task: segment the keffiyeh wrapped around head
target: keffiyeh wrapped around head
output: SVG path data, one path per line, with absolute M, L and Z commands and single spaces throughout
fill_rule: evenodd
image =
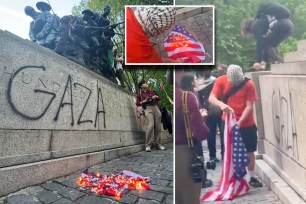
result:
M 145 33 L 150 37 L 154 37 L 164 32 L 170 28 L 175 22 L 176 9 L 169 7 L 137 7 L 134 13 L 138 21 L 141 25 Z
M 234 64 L 230 65 L 229 66 L 227 70 L 227 75 L 229 79 L 233 84 L 237 84 L 242 81 L 244 80 L 244 75 L 241 67 L 237 65 L 232 65 Z

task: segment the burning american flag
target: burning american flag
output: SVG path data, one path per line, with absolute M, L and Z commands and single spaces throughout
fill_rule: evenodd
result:
M 203 44 L 195 39 L 191 34 L 182 27 L 178 25 L 176 25 L 174 29 L 170 32 L 169 36 L 164 40 L 164 46 L 166 50 L 167 54 L 169 58 L 175 60 L 180 59 L 185 62 L 188 63 L 199 63 L 205 60 L 205 50 Z
M 247 182 L 244 178 L 246 174 L 246 167 L 248 164 L 248 158 L 246 150 L 239 131 L 239 128 L 236 124 L 235 117 L 233 113 L 229 114 L 228 112 L 225 119 L 224 138 L 225 149 L 222 169 L 222 173 L 219 184 L 216 190 L 208 191 L 204 196 L 201 201 L 218 201 L 231 200 L 238 196 L 240 196 L 249 192 L 249 186 Z

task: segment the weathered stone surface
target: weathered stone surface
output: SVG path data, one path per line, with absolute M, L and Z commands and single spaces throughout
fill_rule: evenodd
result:
M 173 188 L 160 186 L 154 185 L 152 185 L 150 186 L 151 190 L 163 193 L 169 194 L 173 194 Z
M 54 182 L 47 182 L 41 186 L 47 190 L 52 191 L 56 191 L 63 192 L 67 190 L 68 190 L 67 187 L 64 186 Z
M 37 198 L 44 203 L 48 204 L 58 200 L 62 198 L 62 196 L 57 193 L 56 193 L 49 191 L 42 191 L 37 194 Z
M 284 62 L 288 63 L 289 61 L 289 63 L 292 62 L 299 62 L 306 61 L 306 50 L 301 50 L 303 51 L 296 51 L 288 53 L 285 53 L 284 56 Z
M 41 202 L 40 202 L 36 199 L 31 196 L 27 195 L 19 194 L 21 195 L 15 195 L 11 196 L 7 199 L 7 203 L 10 204 L 41 204 Z
M 160 175 L 156 178 L 160 179 L 172 181 L 173 179 L 173 175 L 169 174 L 162 174 Z
M 168 195 L 166 198 L 165 204 L 173 204 L 173 195 Z
M 253 72 L 245 73 L 245 76 L 253 80 L 256 89 L 256 93 L 258 97 L 258 99 L 255 103 L 255 108 L 254 115 L 257 127 L 258 137 L 258 146 L 257 150 L 259 154 L 263 154 L 264 152 L 263 139 L 264 141 L 265 136 L 263 119 L 263 115 L 262 110 L 263 112 L 262 106 L 261 91 L 260 86 L 259 77 L 266 75 L 270 75 L 272 73 L 269 71 L 260 71 L 256 72 Z
M 82 192 L 74 189 L 68 188 L 68 189 L 63 190 L 65 191 L 61 191 L 57 192 L 63 196 L 63 197 L 68 198 L 73 201 L 75 201 L 81 197 L 85 195 L 86 194 Z
M 80 204 L 110 204 L 112 201 L 111 200 L 95 196 L 87 195 L 83 197 L 76 201 Z
M 306 40 L 302 40 L 298 42 L 297 46 L 297 50 L 300 51 L 306 50 Z
M 61 199 L 56 201 L 52 204 L 74 204 L 75 202 L 69 200 L 64 198 Z
M 121 198 L 120 199 L 120 203 L 124 203 L 129 204 L 135 203 L 138 199 L 138 197 L 131 195 L 125 195 Z
M 51 158 L 51 152 L 48 152 L 50 148 L 50 140 L 51 135 L 50 131 L 42 130 L 12 130 L 8 129 L 2 130 L 0 125 L 0 142 L 1 146 L 0 151 L 0 168 L 3 167 L 37 161 L 49 159 Z
M 271 70 L 272 74 L 283 75 L 305 75 L 306 73 L 306 68 L 305 70 L 306 62 L 304 61 L 300 62 L 292 62 L 277 64 L 272 64 Z
M 149 184 L 153 190 L 149 191 L 138 191 L 138 194 L 134 193 L 136 191 L 124 191 L 123 197 L 119 200 L 114 197 L 104 195 L 100 197 L 87 191 L 81 190 L 76 184 L 76 180 L 80 175 L 82 171 L 75 172 L 69 175 L 52 180 L 49 181 L 38 186 L 29 187 L 9 195 L 8 197 L 21 194 L 27 194 L 32 195 L 34 199 L 46 199 L 41 201 L 45 203 L 45 201 L 50 202 L 55 199 L 58 199 L 52 202 L 59 204 L 82 203 L 86 203 L 90 204 L 95 203 L 110 203 L 114 204 L 119 203 L 137 203 L 138 201 L 142 203 L 166 203 L 166 199 L 171 200 L 172 187 L 167 186 L 173 182 L 171 181 L 156 179 L 157 175 L 165 174 L 168 175 L 173 175 L 173 152 L 172 145 L 165 145 L 169 147 L 165 151 L 155 150 L 149 153 L 145 152 L 140 152 L 103 163 L 100 163 L 89 168 L 89 172 L 98 172 L 103 173 L 107 171 L 109 173 L 119 173 L 123 170 L 130 170 L 143 176 L 152 175 L 147 172 L 148 168 L 154 177 L 150 179 L 156 184 Z M 6 197 L 0 197 L 0 202 L 6 200 Z M 44 189 L 53 190 L 48 192 Z M 144 173 L 141 172 L 145 169 Z
M 264 76 L 260 77 L 261 93 L 263 112 L 263 117 L 265 128 L 265 142 L 264 146 L 266 155 L 274 161 L 277 161 L 276 165 L 279 170 L 283 171 L 297 184 L 302 188 L 305 189 L 306 181 L 305 173 L 300 173 L 306 171 L 306 152 L 304 147 L 306 143 L 306 138 L 302 136 L 306 129 L 303 118 L 306 116 L 305 106 L 306 88 L 306 75 L 299 76 L 287 75 L 272 75 L 270 76 Z
M 142 198 L 140 198 L 138 202 L 136 203 L 139 204 L 157 204 L 160 203 L 154 200 L 140 199 Z
M 33 187 L 29 187 L 24 190 L 29 193 L 31 195 L 35 196 L 40 192 L 44 190 L 45 189 L 39 186 L 31 186 Z
M 139 197 L 151 200 L 155 200 L 159 202 L 161 202 L 163 200 L 164 196 L 164 194 L 158 192 L 147 190 L 149 191 L 138 192 L 140 191 L 133 191 L 130 193 Z
M 277 174 L 280 172 L 276 172 L 268 165 L 272 165 L 265 162 L 267 159 L 266 155 L 264 158 L 265 160 L 257 160 L 256 163 L 256 167 L 257 171 L 268 185 L 270 189 L 272 189 L 281 200 L 285 203 L 291 204 L 300 203 L 305 203 L 303 199 Z M 273 197 L 269 198 L 273 200 Z
M 166 180 L 155 179 L 150 182 L 154 185 L 163 186 L 168 186 L 169 182 L 170 181 Z

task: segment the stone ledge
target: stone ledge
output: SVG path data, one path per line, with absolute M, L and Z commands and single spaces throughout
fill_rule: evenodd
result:
M 303 51 L 297 51 L 293 52 L 285 53 L 284 58 L 284 62 L 297 62 L 306 61 L 306 52 L 305 50 Z
M 145 131 L 107 131 L 109 130 L 101 131 L 71 131 L 63 130 L 65 131 L 51 130 L 0 130 L 0 142 L 3 146 L 0 150 L 0 168 L 28 163 L 30 163 L 52 159 L 101 151 L 144 143 L 145 139 Z M 162 131 L 162 141 L 168 140 L 168 136 L 163 134 L 166 132 Z
M 0 168 L 0 196 L 4 196 L 8 194 L 29 186 L 40 184 L 46 181 L 63 176 L 70 174 L 83 169 L 94 165 L 100 163 L 107 161 L 144 150 L 144 145 L 136 145 L 128 147 L 120 148 L 92 153 L 62 158 L 60 159 L 55 159 L 27 164 L 19 165 L 10 167 Z
M 279 198 L 283 203 L 290 204 L 294 204 L 305 203 L 305 202 L 281 177 L 264 161 L 268 158 L 264 154 L 264 160 L 256 160 L 256 170 L 257 172 L 266 184 Z
M 302 40 L 300 41 L 299 41 L 297 45 L 298 51 L 305 51 L 306 49 L 306 40 Z
M 271 68 L 271 70 L 272 74 L 287 75 L 306 75 L 306 61 L 302 61 L 304 62 L 295 62 L 279 64 L 273 64 Z

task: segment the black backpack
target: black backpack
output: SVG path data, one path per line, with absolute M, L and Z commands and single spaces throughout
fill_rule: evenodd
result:
M 200 104 L 200 108 L 203 108 L 207 110 L 208 116 L 216 117 L 220 117 L 222 114 L 222 110 L 217 106 L 212 104 L 208 101 L 209 97 L 210 94 L 214 85 L 214 82 L 209 83 L 206 87 L 199 91 L 198 92 L 199 100 Z

